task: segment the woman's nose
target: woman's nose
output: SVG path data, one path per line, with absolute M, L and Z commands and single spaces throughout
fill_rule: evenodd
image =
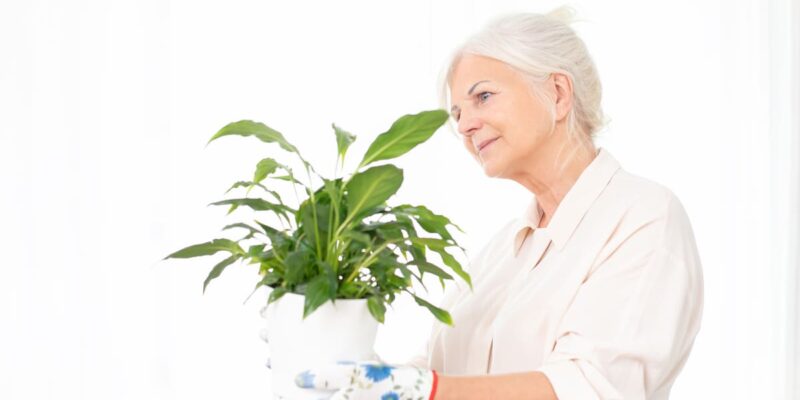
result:
M 476 130 L 480 127 L 482 123 L 479 118 L 473 116 L 461 114 L 458 124 L 458 129 L 461 134 L 467 136 L 473 135 Z

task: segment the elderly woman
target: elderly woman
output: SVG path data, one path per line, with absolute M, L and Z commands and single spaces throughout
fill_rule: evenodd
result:
M 581 399 L 667 399 L 671 387 L 687 359 L 700 326 L 703 301 L 703 277 L 690 221 L 678 198 L 664 186 L 625 171 L 607 149 L 594 147 L 593 136 L 602 126 L 601 87 L 596 68 L 583 42 L 569 26 L 570 8 L 562 8 L 548 14 L 516 14 L 497 19 L 465 43 L 453 56 L 442 92 L 449 95 L 452 115 L 463 143 L 488 176 L 514 180 L 533 194 L 530 204 L 520 217 L 505 224 L 467 267 L 475 283 L 472 292 L 461 285 L 447 289 L 441 306 L 452 311 L 455 327 L 435 323 L 425 353 L 403 365 L 355 363 L 315 372 L 310 386 L 340 388 L 334 399 Z

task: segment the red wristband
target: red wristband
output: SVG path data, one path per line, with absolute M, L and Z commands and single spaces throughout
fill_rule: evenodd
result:
M 432 389 L 430 395 L 429 400 L 433 400 L 435 396 L 437 390 L 438 382 L 438 376 L 435 370 L 432 370 L 433 378 Z

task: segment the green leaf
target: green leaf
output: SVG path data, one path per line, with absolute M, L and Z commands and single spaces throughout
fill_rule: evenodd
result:
M 405 214 L 396 212 L 395 209 L 391 209 L 390 213 L 394 214 L 397 224 L 403 227 L 407 234 L 411 237 L 418 237 L 417 232 L 411 218 Z
M 449 267 L 460 277 L 469 285 L 470 289 L 472 289 L 471 277 L 462 267 L 452 255 L 448 253 L 443 249 L 439 250 L 431 249 L 439 254 L 445 264 Z
M 263 252 L 263 251 L 266 246 L 265 244 L 256 244 L 249 247 L 247 252 L 246 255 L 252 258 L 257 258 L 262 256 Z
M 318 260 L 317 263 L 319 269 L 319 273 L 323 276 L 325 276 L 328 282 L 329 293 L 328 294 L 329 298 L 334 299 L 336 298 L 336 294 L 338 290 L 338 277 L 331 264 L 325 261 Z
M 228 212 L 229 215 L 237 206 L 244 205 L 256 211 L 271 211 L 280 217 L 282 217 L 289 223 L 290 219 L 287 213 L 295 213 L 295 210 L 282 204 L 275 204 L 259 198 L 237 198 L 233 199 L 227 199 L 211 203 L 208 205 L 226 205 L 230 203 L 231 207 Z
M 264 282 L 263 278 L 261 282 L 260 280 L 255 286 L 253 290 L 247 297 L 243 303 L 243 304 L 247 302 L 252 296 L 252 295 L 256 293 L 256 292 L 260 287 L 265 285 Z
M 322 189 L 328 196 L 332 201 L 337 201 L 341 199 L 341 194 L 340 190 L 342 182 L 342 179 L 340 178 L 334 180 L 324 179 L 323 177 L 324 185 Z
M 436 265 L 426 261 L 413 261 L 408 263 L 410 265 L 416 265 L 422 275 L 425 271 L 444 279 L 453 279 L 452 275 L 451 275 Z
M 247 187 L 246 197 L 254 187 L 258 187 L 273 196 L 279 203 L 283 205 L 282 199 L 278 193 L 274 191 L 269 189 L 263 185 L 259 183 L 247 181 L 238 181 L 232 185 L 229 189 L 224 192 L 224 195 L 228 193 L 232 190 L 239 187 Z
M 229 193 L 232 190 L 239 187 L 247 187 L 248 189 L 252 187 L 253 186 L 258 186 L 264 189 L 265 190 L 267 190 L 267 188 L 260 184 L 257 184 L 253 182 L 247 181 L 238 181 L 235 183 L 227 190 L 223 193 L 225 194 Z
M 390 164 L 386 164 L 368 169 L 353 176 L 347 184 L 347 203 L 348 213 L 351 219 L 356 219 L 361 212 L 384 203 L 388 199 L 397 192 L 401 185 L 403 180 L 403 174 L 402 170 Z
M 369 311 L 378 322 L 384 323 L 384 317 L 386 310 L 385 306 L 382 299 L 376 296 L 370 296 L 367 300 L 367 305 Z
M 416 274 L 407 267 L 410 264 L 398 264 L 398 268 L 406 278 L 409 281 L 407 286 L 412 286 L 412 283 L 410 279 L 412 276 L 422 285 L 423 289 L 427 292 L 428 290 L 422 278 L 422 273 Z
M 376 161 L 390 159 L 403 155 L 419 144 L 429 139 L 446 121 L 449 114 L 443 110 L 433 110 L 411 115 L 407 114 L 401 117 L 393 123 L 389 130 L 379 135 L 369 147 L 357 169 Z
M 416 229 L 410 217 L 404 214 L 395 212 L 393 209 L 390 213 L 394 214 L 396 221 L 395 223 L 402 227 L 408 238 L 414 237 L 418 237 Z M 404 253 L 405 257 L 409 251 L 415 260 L 420 259 L 424 261 L 425 259 L 424 246 L 408 246 L 405 241 L 396 243 Z
M 258 221 L 256 221 L 256 222 L 264 231 L 268 236 L 273 235 L 277 235 L 284 234 L 285 236 L 285 233 L 277 229 Z
M 410 292 L 407 293 L 410 293 L 418 304 L 425 307 L 429 309 L 434 316 L 440 321 L 450 326 L 453 326 L 452 316 L 446 311 L 440 308 L 439 308 Z
M 235 254 L 218 263 L 211 271 L 205 280 L 203 286 L 203 293 L 205 292 L 206 288 L 210 281 L 218 277 L 223 271 L 227 267 L 240 258 L 241 255 Z
M 245 223 L 233 223 L 235 224 L 230 224 L 223 227 L 223 230 L 225 230 L 237 227 L 247 229 L 251 234 L 260 233 L 262 232 L 259 230 Z
M 416 244 L 423 245 L 435 251 L 443 249 L 448 246 L 452 246 L 452 244 L 442 239 L 432 238 L 414 237 L 408 238 L 412 243 Z
M 360 291 L 359 286 L 360 282 L 348 282 L 344 283 L 337 289 L 338 293 L 337 297 L 339 298 L 350 299 L 355 298 L 357 293 Z
M 445 226 L 451 225 L 463 233 L 463 230 L 444 216 L 436 214 L 424 206 L 413 206 L 407 204 L 395 207 L 391 210 L 403 214 L 413 216 L 424 230 L 430 233 L 435 233 L 447 240 L 454 240 Z
M 341 188 L 342 181 L 341 178 L 334 180 L 323 179 L 324 181 L 324 191 L 327 195 L 329 199 L 335 210 L 339 210 L 339 214 L 340 218 L 345 214 L 346 210 L 342 210 L 340 202 L 342 197 Z M 338 226 L 338 223 L 335 224 Z
M 208 143 L 220 137 L 232 135 L 244 136 L 254 136 L 264 142 L 271 143 L 278 143 L 284 150 L 297 153 L 297 148 L 288 142 L 282 134 L 262 123 L 249 120 L 241 120 L 241 121 L 230 123 L 221 129 L 210 139 Z
M 386 281 L 390 287 L 397 289 L 408 287 L 412 285 L 412 280 L 411 282 L 410 275 L 408 278 L 404 277 L 397 276 L 397 275 L 392 274 L 386 276 Z
M 163 258 L 188 258 L 211 255 L 221 251 L 227 251 L 233 254 L 240 254 L 244 253 L 241 247 L 234 241 L 227 239 L 215 239 L 211 241 L 186 247 Z
M 378 227 L 377 231 L 382 238 L 388 241 L 393 240 L 400 240 L 404 238 L 403 233 L 402 225 L 395 222 L 387 222 Z
M 251 293 L 246 297 L 245 302 L 261 287 L 264 286 L 274 287 L 272 286 L 281 281 L 281 275 L 272 269 L 268 269 L 263 272 L 264 276 L 256 285 Z M 261 263 L 262 269 L 263 269 L 265 263 Z
M 316 243 L 316 235 L 319 234 L 320 245 L 322 254 L 326 253 L 327 240 L 328 232 L 330 228 L 329 223 L 329 214 L 331 205 L 327 203 L 316 203 L 316 225 L 314 221 L 314 207 L 313 203 L 308 203 L 299 209 L 301 210 L 298 216 L 301 218 L 300 224 L 310 243 Z M 322 199 L 317 198 L 318 201 Z
M 272 247 L 276 254 L 279 255 L 284 253 L 284 251 L 288 249 L 292 243 L 292 240 L 286 233 L 258 221 L 255 222 L 263 229 L 270 241 Z
M 379 238 L 387 240 L 399 240 L 404 238 L 403 232 L 406 228 L 405 225 L 396 221 L 389 221 L 385 222 L 374 222 L 361 225 L 358 229 L 364 232 L 375 232 Z
M 280 180 L 292 183 L 296 185 L 299 185 L 308 191 L 308 187 L 302 182 L 296 179 L 291 169 L 285 165 L 280 166 L 288 173 L 285 175 L 270 175 L 266 177 L 270 179 Z M 313 167 L 303 160 L 304 164 L 309 166 L 313 171 Z
M 287 206 L 273 203 L 267 201 L 259 198 L 237 198 L 233 199 L 227 199 L 207 204 L 210 205 L 225 205 L 229 204 L 242 205 L 249 207 L 254 210 L 259 211 L 269 210 L 280 214 L 284 214 L 287 212 L 294 212 L 294 210 Z
M 406 279 L 409 285 L 411 284 L 411 277 L 416 275 L 411 270 L 406 267 L 406 265 L 398 262 L 394 266 L 396 270 L 400 271 L 404 279 Z
M 453 245 L 441 239 L 412 237 L 408 239 L 417 247 L 424 246 L 433 251 L 439 254 L 445 264 L 449 267 L 472 288 L 471 278 L 468 273 L 464 271 L 460 263 L 450 254 L 445 249 L 445 247 Z
M 279 180 L 281 180 L 298 184 L 305 186 L 302 182 L 298 181 L 291 175 L 280 175 L 276 176 L 269 176 L 269 178 Z
M 427 259 L 426 247 L 422 246 L 410 246 L 410 251 L 414 260 L 417 261 L 426 261 Z
M 289 292 L 288 291 L 287 289 L 282 287 L 278 287 L 273 289 L 270 293 L 268 300 L 268 304 L 270 304 L 276 301 L 285 294 Z
M 356 136 L 340 128 L 333 123 L 332 126 L 335 132 L 337 141 L 338 155 L 340 159 L 344 160 L 348 147 L 356 140 Z
M 319 275 L 312 279 L 306 289 L 304 304 L 303 318 L 305 318 L 311 313 L 328 300 L 333 298 L 331 291 L 330 282 L 327 276 L 323 275 Z
M 372 245 L 371 240 L 369 235 L 358 231 L 352 230 L 345 230 L 340 237 L 347 240 L 347 239 L 351 240 L 367 245 Z
M 302 250 L 297 250 L 289 253 L 284 261 L 286 272 L 284 278 L 285 282 L 289 285 L 293 285 L 302 281 L 305 271 L 306 264 L 310 261 L 306 252 Z
M 257 165 L 254 174 L 253 182 L 259 183 L 269 175 L 275 172 L 277 168 L 283 166 L 271 158 L 263 158 Z
M 277 274 L 272 271 L 268 271 L 263 277 L 261 281 L 256 285 L 256 289 L 262 286 L 271 286 L 279 282 L 281 279 L 280 275 Z

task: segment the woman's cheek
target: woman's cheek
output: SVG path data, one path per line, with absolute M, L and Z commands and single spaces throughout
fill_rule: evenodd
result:
M 465 137 L 462 139 L 462 143 L 466 150 L 473 156 L 477 156 L 477 152 L 475 151 L 469 138 Z

